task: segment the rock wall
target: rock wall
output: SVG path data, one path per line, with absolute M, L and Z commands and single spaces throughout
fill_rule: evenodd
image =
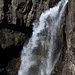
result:
M 67 19 L 66 30 L 65 29 L 66 33 L 66 38 L 67 46 L 67 50 L 65 52 L 65 59 L 64 63 L 65 63 L 63 68 L 62 75 L 75 75 L 75 0 L 69 0 L 68 7 L 68 15 Z
M 53 0 L 55 1 L 51 0 L 0 0 L 0 75 L 17 75 L 17 72 L 19 68 L 20 64 L 20 56 L 23 45 L 26 39 L 26 42 L 31 35 L 32 33 L 32 26 L 33 28 L 32 24 L 35 20 L 37 21 L 42 12 L 50 8 L 51 7 L 52 7 L 60 0 Z
M 65 46 L 64 44 L 63 53 L 62 54 L 64 55 L 61 57 L 61 61 L 60 64 L 58 65 L 58 68 L 56 68 L 56 71 L 54 75 L 75 75 L 75 0 L 69 0 L 69 2 L 68 2 L 68 10 L 67 13 L 68 13 L 67 18 L 66 18 L 66 28 L 65 28 L 65 34 L 66 34 Z M 63 35 L 64 36 L 64 35 Z M 64 53 L 64 54 L 63 53 Z
M 51 7 L 53 7 L 53 5 L 54 5 L 60 0 L 53 0 L 55 1 L 47 0 L 42 0 L 44 1 L 40 0 L 35 0 L 37 1 L 33 0 L 8 0 L 6 7 L 4 4 L 4 8 L 8 7 L 7 8 L 9 9 L 4 12 L 5 14 L 5 20 L 6 18 L 8 23 L 21 25 L 23 25 L 23 23 L 24 21 L 24 25 L 28 26 L 30 26 L 30 25 L 34 20 L 38 20 L 39 16 L 41 15 L 42 11 L 46 10 Z M 23 20 L 22 24 L 21 23 L 21 20 L 22 22 Z M 17 23 L 18 20 L 19 23 Z M 4 1 L 5 3 L 5 0 Z
M 40 0 L 35 0 L 37 1 L 33 0 L 7 0 L 9 1 L 4 0 L 0 0 L 1 5 L 0 6 L 0 10 L 1 8 L 0 13 L 0 19 L 1 17 L 0 22 L 0 29 L 1 33 L 0 34 L 4 36 L 5 36 L 4 38 L 4 40 L 5 38 L 7 42 L 9 38 L 7 38 L 9 35 L 9 37 L 11 38 L 9 39 L 13 39 L 13 37 L 19 39 L 17 38 L 18 37 L 12 34 L 15 33 L 16 33 L 16 35 L 18 34 L 18 36 L 20 31 L 22 36 L 25 34 L 26 36 L 30 36 L 32 33 L 32 26 L 33 28 L 32 23 L 36 20 L 37 21 L 40 16 L 42 12 L 50 8 L 51 7 L 52 7 L 60 0 L 53 0 L 55 1 L 49 0 L 42 0 L 44 1 Z M 4 44 L 2 44 L 2 41 L 4 41 L 1 37 L 0 40 L 1 42 L 0 43 L 2 48 L 4 47 L 1 45 L 6 45 L 7 48 L 8 46 L 7 47 L 8 42 Z M 14 44 L 15 45 L 16 45 L 14 42 L 13 44 L 9 44 L 9 46 Z M 14 41 L 10 40 L 11 43 Z M 8 35 L 7 37 L 4 35 Z M 10 37 L 9 34 L 10 36 L 11 34 L 11 37 Z M 22 38 L 21 40 L 23 41 Z
M 3 63 L 0 63 L 0 65 L 4 65 L 6 62 L 6 65 L 5 66 L 1 66 L 0 69 L 0 75 L 17 75 L 17 71 L 20 65 L 20 51 L 21 51 L 24 41 L 28 39 L 31 35 L 32 29 L 32 22 L 37 21 L 42 12 L 43 11 L 44 11 L 50 8 L 51 7 L 52 7 L 60 0 L 8 0 L 7 4 L 3 3 L 6 1 L 3 2 L 3 0 L 0 0 L 0 49 L 1 47 L 0 52 L 0 61 Z M 59 62 L 58 60 L 59 64 L 58 64 L 55 69 L 55 73 L 52 75 L 75 75 L 75 0 L 69 0 L 68 4 L 68 8 L 65 10 L 67 11 L 66 18 L 66 26 L 65 26 L 61 28 L 62 30 L 63 43 L 62 53 Z M 3 55 L 7 55 L 7 54 L 10 56 L 5 57 L 3 57 Z M 4 60 L 8 58 L 9 58 L 10 57 L 10 60 Z M 16 53 L 14 55 L 14 53 L 16 49 Z M 19 54 L 18 56 L 15 55 Z M 13 55 L 10 54 L 13 53 Z M 5 9 L 6 8 L 8 9 Z

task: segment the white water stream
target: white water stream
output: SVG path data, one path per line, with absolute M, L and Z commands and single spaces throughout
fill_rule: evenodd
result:
M 42 13 L 39 19 L 39 22 L 35 22 L 33 23 L 34 27 L 33 28 L 33 32 L 32 36 L 29 41 L 28 44 L 23 46 L 23 49 L 21 55 L 21 64 L 20 68 L 18 72 L 18 75 L 50 75 L 52 72 L 59 58 L 60 54 L 60 50 L 57 50 L 57 46 L 60 45 L 56 42 L 58 39 L 57 31 L 58 29 L 60 30 L 61 23 L 61 19 L 63 15 L 63 13 L 65 9 L 66 5 L 68 1 L 69 0 L 61 0 L 55 7 L 51 8 L 48 10 Z M 54 54 L 56 54 L 56 55 L 54 59 Z

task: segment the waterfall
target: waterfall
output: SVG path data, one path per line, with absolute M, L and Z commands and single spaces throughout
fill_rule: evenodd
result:
M 18 72 L 18 75 L 50 75 L 52 72 L 59 58 L 61 52 L 60 49 L 59 33 L 61 24 L 61 19 L 63 15 L 64 10 L 65 10 L 66 5 L 68 1 L 69 0 L 61 0 L 57 5 L 42 13 L 39 19 L 39 22 L 36 22 L 36 21 L 32 24 L 34 25 L 33 29 L 33 33 L 32 36 L 29 41 L 28 44 L 23 46 L 23 49 L 21 55 L 21 64 L 20 68 Z

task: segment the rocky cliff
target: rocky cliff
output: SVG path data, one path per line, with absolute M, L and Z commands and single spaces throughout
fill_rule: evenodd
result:
M 64 65 L 62 71 L 62 75 L 75 75 L 75 0 L 69 0 L 68 7 L 68 14 L 66 27 L 65 32 L 66 32 L 66 36 L 67 48 L 65 52 Z
M 4 0 L 0 0 L 0 75 L 17 75 L 17 72 L 19 68 L 21 60 L 20 62 L 20 55 L 24 42 L 25 42 L 31 37 L 32 33 L 32 26 L 33 28 L 32 24 L 34 21 L 38 21 L 38 19 L 42 12 L 54 6 L 59 0 L 6 0 L 8 1 Z M 60 63 L 56 66 L 54 75 L 75 75 L 75 60 L 74 62 L 75 56 L 75 26 L 75 1 L 73 0 L 69 0 L 68 5 L 68 6 L 65 11 L 66 12 L 67 12 L 65 16 L 66 16 L 66 25 L 63 25 L 65 26 L 60 29 L 62 29 L 62 33 L 63 43 L 62 52 L 59 62 Z
M 58 65 L 58 68 L 56 68 L 56 73 L 54 75 L 75 75 L 75 0 L 69 0 L 69 2 L 68 2 L 68 10 L 67 10 L 66 27 L 65 27 L 65 36 L 66 38 L 65 38 L 65 43 L 64 42 L 65 46 L 64 46 L 64 49 L 61 50 L 64 50 L 62 51 L 63 53 L 62 53 L 63 54 L 63 57 L 61 59 L 62 59 L 60 63 L 60 65 Z M 63 54 L 64 53 L 64 54 Z

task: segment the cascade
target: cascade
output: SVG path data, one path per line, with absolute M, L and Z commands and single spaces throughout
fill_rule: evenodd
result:
M 56 64 L 59 59 L 61 51 L 60 48 L 59 33 L 62 19 L 63 13 L 65 9 L 66 5 L 68 1 L 69 0 L 61 0 L 57 5 L 42 13 L 39 19 L 39 22 L 36 22 L 36 21 L 32 24 L 34 25 L 33 29 L 33 33 L 32 36 L 29 40 L 28 44 L 23 46 L 23 49 L 21 55 L 21 64 L 20 68 L 18 72 L 18 75 L 51 75 L 52 72 Z

